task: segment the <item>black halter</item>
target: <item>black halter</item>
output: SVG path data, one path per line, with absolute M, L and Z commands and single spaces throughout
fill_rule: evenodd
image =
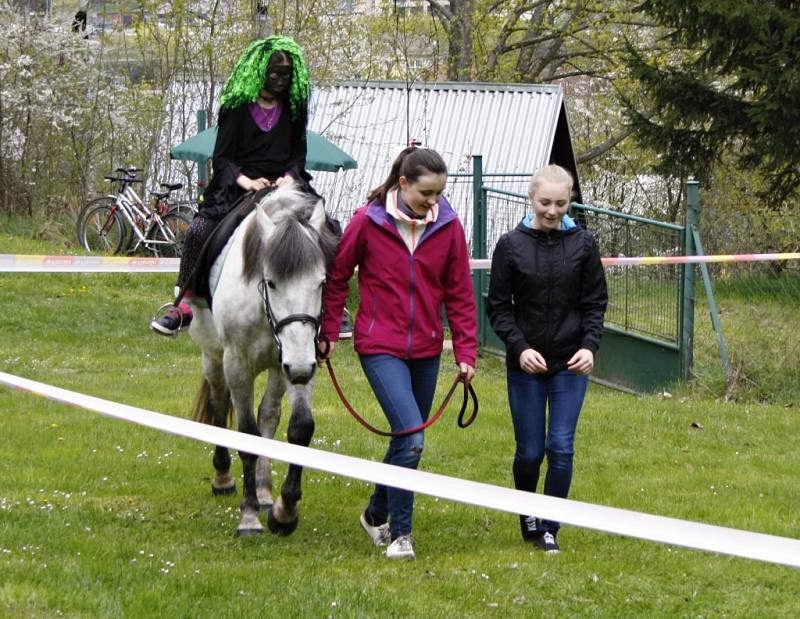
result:
M 315 336 L 314 341 L 316 350 L 318 346 L 322 318 L 321 313 L 317 316 L 301 313 L 288 315 L 280 320 L 276 320 L 270 301 L 268 289 L 269 289 L 267 278 L 262 278 L 258 285 L 258 289 L 264 301 L 265 311 L 267 317 L 267 321 L 272 331 L 273 336 L 278 352 L 279 360 L 282 364 L 282 344 L 279 337 L 280 330 L 288 324 L 295 322 L 300 322 L 304 324 L 312 324 L 315 329 Z

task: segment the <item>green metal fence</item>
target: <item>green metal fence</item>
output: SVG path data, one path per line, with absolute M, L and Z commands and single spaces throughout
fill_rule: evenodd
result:
M 609 297 L 603 342 L 596 360 L 594 380 L 616 387 L 638 392 L 659 390 L 678 380 L 687 378 L 690 371 L 694 308 L 694 294 L 683 295 L 685 290 L 694 291 L 694 268 L 677 265 L 614 265 L 606 268 Z M 685 227 L 586 205 L 572 204 L 570 214 L 595 235 L 602 256 L 680 256 L 695 253 Z M 474 258 L 488 258 L 501 235 L 516 226 L 529 209 L 525 192 L 496 187 L 496 178 L 481 173 L 478 157 L 476 168 L 473 172 L 473 213 L 470 239 Z M 476 270 L 474 277 L 479 314 L 479 336 L 483 350 L 502 353 L 504 347 L 492 330 L 485 316 L 485 302 L 488 291 L 488 271 Z

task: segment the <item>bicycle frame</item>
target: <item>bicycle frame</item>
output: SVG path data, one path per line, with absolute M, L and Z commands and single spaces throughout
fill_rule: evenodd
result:
M 123 181 L 124 186 L 121 192 L 114 196 L 115 204 L 127 222 L 136 239 L 135 244 L 127 250 L 131 254 L 142 246 L 154 253 L 158 252 L 157 245 L 171 245 L 175 243 L 176 237 L 170 228 L 164 225 L 163 220 L 159 212 L 159 208 L 148 209 L 139 196 L 128 183 Z M 162 234 L 161 238 L 154 238 L 156 230 Z

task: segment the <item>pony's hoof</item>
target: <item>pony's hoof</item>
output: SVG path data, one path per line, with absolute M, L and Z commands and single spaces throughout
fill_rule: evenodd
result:
M 267 525 L 271 533 L 281 536 L 287 536 L 293 533 L 297 527 L 299 520 L 298 518 L 290 522 L 286 523 L 279 522 L 273 515 L 272 506 L 270 506 L 268 512 L 267 521 Z
M 237 491 L 235 483 L 230 486 L 224 487 L 217 487 L 212 484 L 212 494 L 215 496 L 225 496 L 236 495 Z
M 258 536 L 263 534 L 263 528 L 240 528 L 236 530 L 235 536 L 240 538 Z
M 272 510 L 273 503 L 259 503 L 259 512 L 262 513 L 268 513 Z

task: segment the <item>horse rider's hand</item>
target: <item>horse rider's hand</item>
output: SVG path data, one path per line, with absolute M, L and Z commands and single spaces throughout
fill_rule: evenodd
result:
M 256 179 L 252 179 L 241 173 L 235 182 L 246 191 L 256 192 L 272 186 L 272 182 L 262 176 Z
M 286 185 L 291 185 L 295 182 L 293 177 L 288 174 L 278 178 L 274 183 L 274 187 L 280 187 Z
M 475 372 L 474 367 L 462 361 L 459 365 L 461 379 L 466 383 L 464 384 L 469 384 L 474 376 Z
M 317 351 L 317 356 L 320 361 L 324 361 L 329 359 L 332 357 L 335 346 L 335 342 L 330 341 L 326 340 L 321 340 L 318 344 Z
M 589 375 L 593 369 L 594 361 L 593 353 L 590 350 L 582 348 L 576 352 L 568 362 L 567 368 L 578 375 Z
M 530 374 L 542 373 L 547 371 L 547 365 L 542 355 L 537 351 L 529 347 L 520 354 L 519 363 L 522 370 Z

